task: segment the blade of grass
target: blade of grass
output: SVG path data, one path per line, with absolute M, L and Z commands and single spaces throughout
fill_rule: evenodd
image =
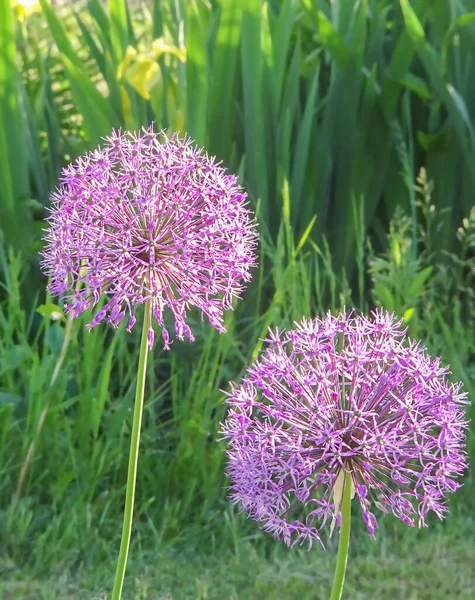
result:
M 242 23 L 241 37 L 242 80 L 244 103 L 244 126 L 247 175 L 248 186 L 254 197 L 262 199 L 262 210 L 263 218 L 267 219 L 269 215 L 269 208 L 267 202 L 267 188 L 268 184 L 267 175 L 267 154 L 265 140 L 265 131 L 266 121 L 263 104 L 263 54 L 261 50 L 261 27 L 260 4 L 259 0 L 249 0 L 245 5 Z
M 293 7 L 290 0 L 285 0 L 280 8 L 278 16 L 271 32 L 273 61 L 272 78 L 272 87 L 271 102 L 273 110 L 273 120 L 276 124 L 279 115 L 284 86 L 285 75 L 287 67 L 287 62 L 294 18 Z M 268 10 L 272 10 L 269 5 Z
M 48 24 L 49 29 L 58 49 L 62 55 L 66 57 L 72 64 L 76 65 L 77 69 L 83 70 L 84 66 L 72 44 L 63 26 L 47 0 L 38 0 Z
M 129 31 L 127 19 L 127 8 L 125 0 L 109 0 L 110 24 L 110 32 L 112 45 L 116 59 L 119 63 L 124 58 L 126 49 L 128 44 L 128 33 Z
M 208 117 L 209 121 L 209 141 L 210 151 L 221 159 L 229 161 L 231 157 L 235 112 L 234 101 L 234 94 L 236 82 L 236 72 L 241 23 L 242 19 L 242 3 L 231 0 L 220 0 L 219 21 L 215 42 L 212 53 L 212 63 L 210 75 L 209 112 Z
M 186 128 L 188 132 L 199 145 L 205 145 L 207 96 L 208 88 L 206 57 L 206 36 L 207 28 L 196 4 L 193 0 L 188 4 L 187 19 L 186 51 L 187 55 L 186 68 Z
M 407 28 L 419 57 L 450 116 L 460 144 L 464 151 L 464 156 L 466 160 L 466 167 L 472 181 L 472 185 L 475 185 L 475 130 L 463 98 L 455 88 L 444 80 L 442 61 L 433 48 L 428 44 L 423 27 L 416 13 L 407 0 L 400 0 Z
M 107 99 L 103 96 L 91 81 L 86 73 L 80 69 L 65 56 L 62 56 L 63 60 L 70 84 L 73 97 L 84 119 L 84 127 L 91 141 L 95 142 L 103 136 L 109 134 L 112 128 L 118 126 L 119 121 Z
M 0 0 L 0 156 L 0 221 L 6 243 L 17 248 L 25 247 L 28 242 L 30 219 L 29 211 L 24 207 L 20 208 L 17 202 L 27 200 L 30 194 L 28 171 L 28 158 L 24 117 L 20 103 L 18 73 L 15 61 L 16 57 L 16 46 L 14 36 L 14 23 L 11 0 Z
M 28 151 L 28 163 L 31 179 L 34 184 L 37 199 L 44 204 L 47 202 L 49 189 L 48 188 L 45 166 L 43 159 L 39 142 L 39 132 L 35 120 L 30 101 L 24 86 L 23 81 L 20 84 L 20 96 L 25 118 L 25 125 L 26 143 Z
M 302 223 L 302 219 L 306 218 L 311 209 L 305 209 L 305 205 L 310 204 L 304 201 L 303 192 L 305 175 L 308 164 L 310 144 L 311 138 L 315 133 L 314 121 L 316 116 L 316 110 L 320 72 L 318 65 L 312 78 L 303 116 L 299 125 L 298 134 L 295 146 L 292 173 L 292 222 L 294 227 Z
M 18 90 L 18 74 L 15 61 L 16 57 L 16 46 L 14 36 L 14 25 L 12 5 L 9 0 L 0 0 L 0 109 L 3 144 L 3 151 L 1 155 L 2 170 L 5 170 L 1 188 L 5 184 L 6 189 L 2 195 L 2 204 L 6 205 L 9 211 L 13 211 L 15 206 L 15 199 L 27 197 L 29 192 L 27 166 L 27 157 L 24 140 L 24 126 L 21 113 Z

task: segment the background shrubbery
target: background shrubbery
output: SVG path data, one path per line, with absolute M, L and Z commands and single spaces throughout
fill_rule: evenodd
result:
M 149 371 L 138 486 L 137 524 L 126 598 L 325 598 L 330 581 L 333 539 L 328 553 L 288 551 L 264 537 L 227 505 L 222 446 L 214 440 L 224 412 L 222 392 L 259 350 L 266 328 L 347 306 L 363 311 L 381 305 L 405 318 L 410 331 L 446 360 L 474 398 L 475 164 L 475 1 L 367 0 L 233 1 L 172 0 L 137 2 L 41 3 L 37 10 L 0 2 L 0 547 L 1 594 L 8 598 L 99 598 L 110 585 L 118 543 L 136 368 L 137 335 L 103 326 L 86 333 L 89 314 L 69 323 L 45 292 L 37 261 L 49 192 L 56 185 L 61 166 L 99 142 L 114 126 L 135 129 L 154 121 L 159 129 L 186 131 L 241 177 L 260 222 L 260 265 L 243 300 L 226 316 L 227 335 L 220 335 L 195 315 L 196 343 L 174 343 L 171 352 L 155 351 Z M 454 497 L 448 522 L 417 533 L 387 518 L 376 544 L 356 525 L 348 578 L 348 598 L 473 598 L 473 479 L 467 474 L 464 489 Z M 32 440 L 36 445 L 23 487 L 18 490 L 20 472 Z M 51 379 L 63 349 L 65 334 L 72 339 L 54 384 Z M 38 421 L 47 414 L 39 437 Z M 472 432 L 468 452 L 475 454 Z

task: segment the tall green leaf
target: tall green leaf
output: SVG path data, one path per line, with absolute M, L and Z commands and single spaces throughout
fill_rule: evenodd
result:
M 112 128 L 119 125 L 119 121 L 107 99 L 98 90 L 85 72 L 80 69 L 65 56 L 63 56 L 63 60 L 70 84 L 73 97 L 84 119 L 84 126 L 89 138 L 93 141 L 97 141 L 100 137 L 108 134 Z
M 113 126 L 119 126 L 119 120 L 110 103 L 99 91 L 91 80 L 89 75 L 69 39 L 61 23 L 46 0 L 40 0 L 41 7 L 47 19 L 51 32 L 61 54 L 70 85 L 73 98 L 84 120 L 84 127 L 89 138 L 95 143 L 102 136 L 108 134 Z
M 61 22 L 47 0 L 39 0 L 40 5 L 48 23 L 49 28 L 57 47 L 61 54 L 67 58 L 70 62 L 74 64 L 80 69 L 84 68 L 83 64 L 72 44 Z
M 128 34 L 129 28 L 128 24 L 126 0 L 109 0 L 110 22 L 110 29 L 112 46 L 114 51 L 117 62 L 121 61 L 125 55 L 125 51 L 128 44 Z
M 234 94 L 236 85 L 236 72 L 242 15 L 242 3 L 234 0 L 221 0 L 219 7 L 219 22 L 212 54 L 212 61 L 210 77 L 209 113 L 208 117 L 209 127 L 209 141 L 210 151 L 221 159 L 230 160 L 232 148 L 233 130 L 236 111 Z
M 7 243 L 12 243 L 16 248 L 24 243 L 24 229 L 27 225 L 29 218 L 28 212 L 24 206 L 21 210 L 17 202 L 27 199 L 29 195 L 28 158 L 26 143 L 24 118 L 20 102 L 18 74 L 15 61 L 16 57 L 16 46 L 14 36 L 14 24 L 12 8 L 9 0 L 0 0 L 0 180 L 0 226 L 3 230 Z
M 187 14 L 186 49 L 187 56 L 186 65 L 186 124 L 187 132 L 201 145 L 205 145 L 206 125 L 206 111 L 208 96 L 206 53 L 207 33 L 207 26 L 194 0 L 189 3 Z
M 2 202 L 9 210 L 13 210 L 15 198 L 23 198 L 28 195 L 27 156 L 25 146 L 24 126 L 19 98 L 18 75 L 16 64 L 16 46 L 14 36 L 14 25 L 12 7 L 10 0 L 0 0 L 0 109 L 3 146 L 1 157 L 2 167 L 5 171 L 0 188 L 2 196 Z M 1 189 L 5 186 L 5 190 Z
M 263 203 L 263 217 L 268 218 L 267 193 L 267 160 L 266 133 L 266 117 L 264 105 L 264 55 L 261 49 L 261 27 L 260 0 L 248 0 L 244 9 L 241 34 L 242 82 L 244 101 L 244 124 L 247 178 L 251 190 L 256 198 L 260 198 Z

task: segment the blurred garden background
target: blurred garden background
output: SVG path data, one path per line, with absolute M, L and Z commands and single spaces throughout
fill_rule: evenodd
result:
M 154 121 L 158 130 L 187 132 L 241 178 L 260 225 L 259 267 L 242 301 L 226 317 L 227 334 L 221 335 L 195 315 L 195 343 L 175 342 L 168 353 L 156 345 L 149 365 L 134 530 L 124 593 L 125 599 L 322 599 L 329 596 L 337 539 L 327 539 L 327 550 L 288 549 L 264 534 L 227 502 L 223 444 L 215 440 L 225 412 L 223 392 L 258 352 L 268 326 L 290 326 L 296 319 L 351 307 L 364 312 L 381 305 L 405 319 L 410 333 L 443 358 L 474 401 L 475 380 L 475 0 L 80 0 L 0 1 L 0 599 L 106 599 L 111 587 L 119 545 L 139 334 L 103 325 L 87 333 L 90 314 L 68 322 L 56 300 L 46 296 L 38 261 L 50 192 L 56 186 L 61 167 L 95 145 L 114 128 L 137 129 Z M 450 500 L 450 512 L 444 524 L 433 518 L 427 530 L 410 529 L 390 516 L 383 519 L 375 541 L 370 540 L 359 518 L 354 519 L 345 597 L 353 599 L 475 599 L 474 477 L 467 472 L 462 489 Z M 469 455 L 475 457 L 473 425 L 468 438 Z

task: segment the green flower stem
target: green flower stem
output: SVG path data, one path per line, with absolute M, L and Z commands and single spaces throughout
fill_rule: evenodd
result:
M 339 544 L 336 566 L 330 600 L 340 600 L 342 596 L 344 582 L 347 562 L 350 536 L 351 520 L 351 493 L 352 481 L 350 472 L 345 474 L 341 514 L 342 521 L 341 522 Z
M 112 596 L 112 600 L 120 600 L 122 591 L 131 536 L 135 492 L 142 416 L 148 351 L 149 346 L 147 336 L 151 321 L 151 305 L 147 302 L 145 309 L 139 359 L 136 391 L 131 438 L 124 514 L 122 536 Z

